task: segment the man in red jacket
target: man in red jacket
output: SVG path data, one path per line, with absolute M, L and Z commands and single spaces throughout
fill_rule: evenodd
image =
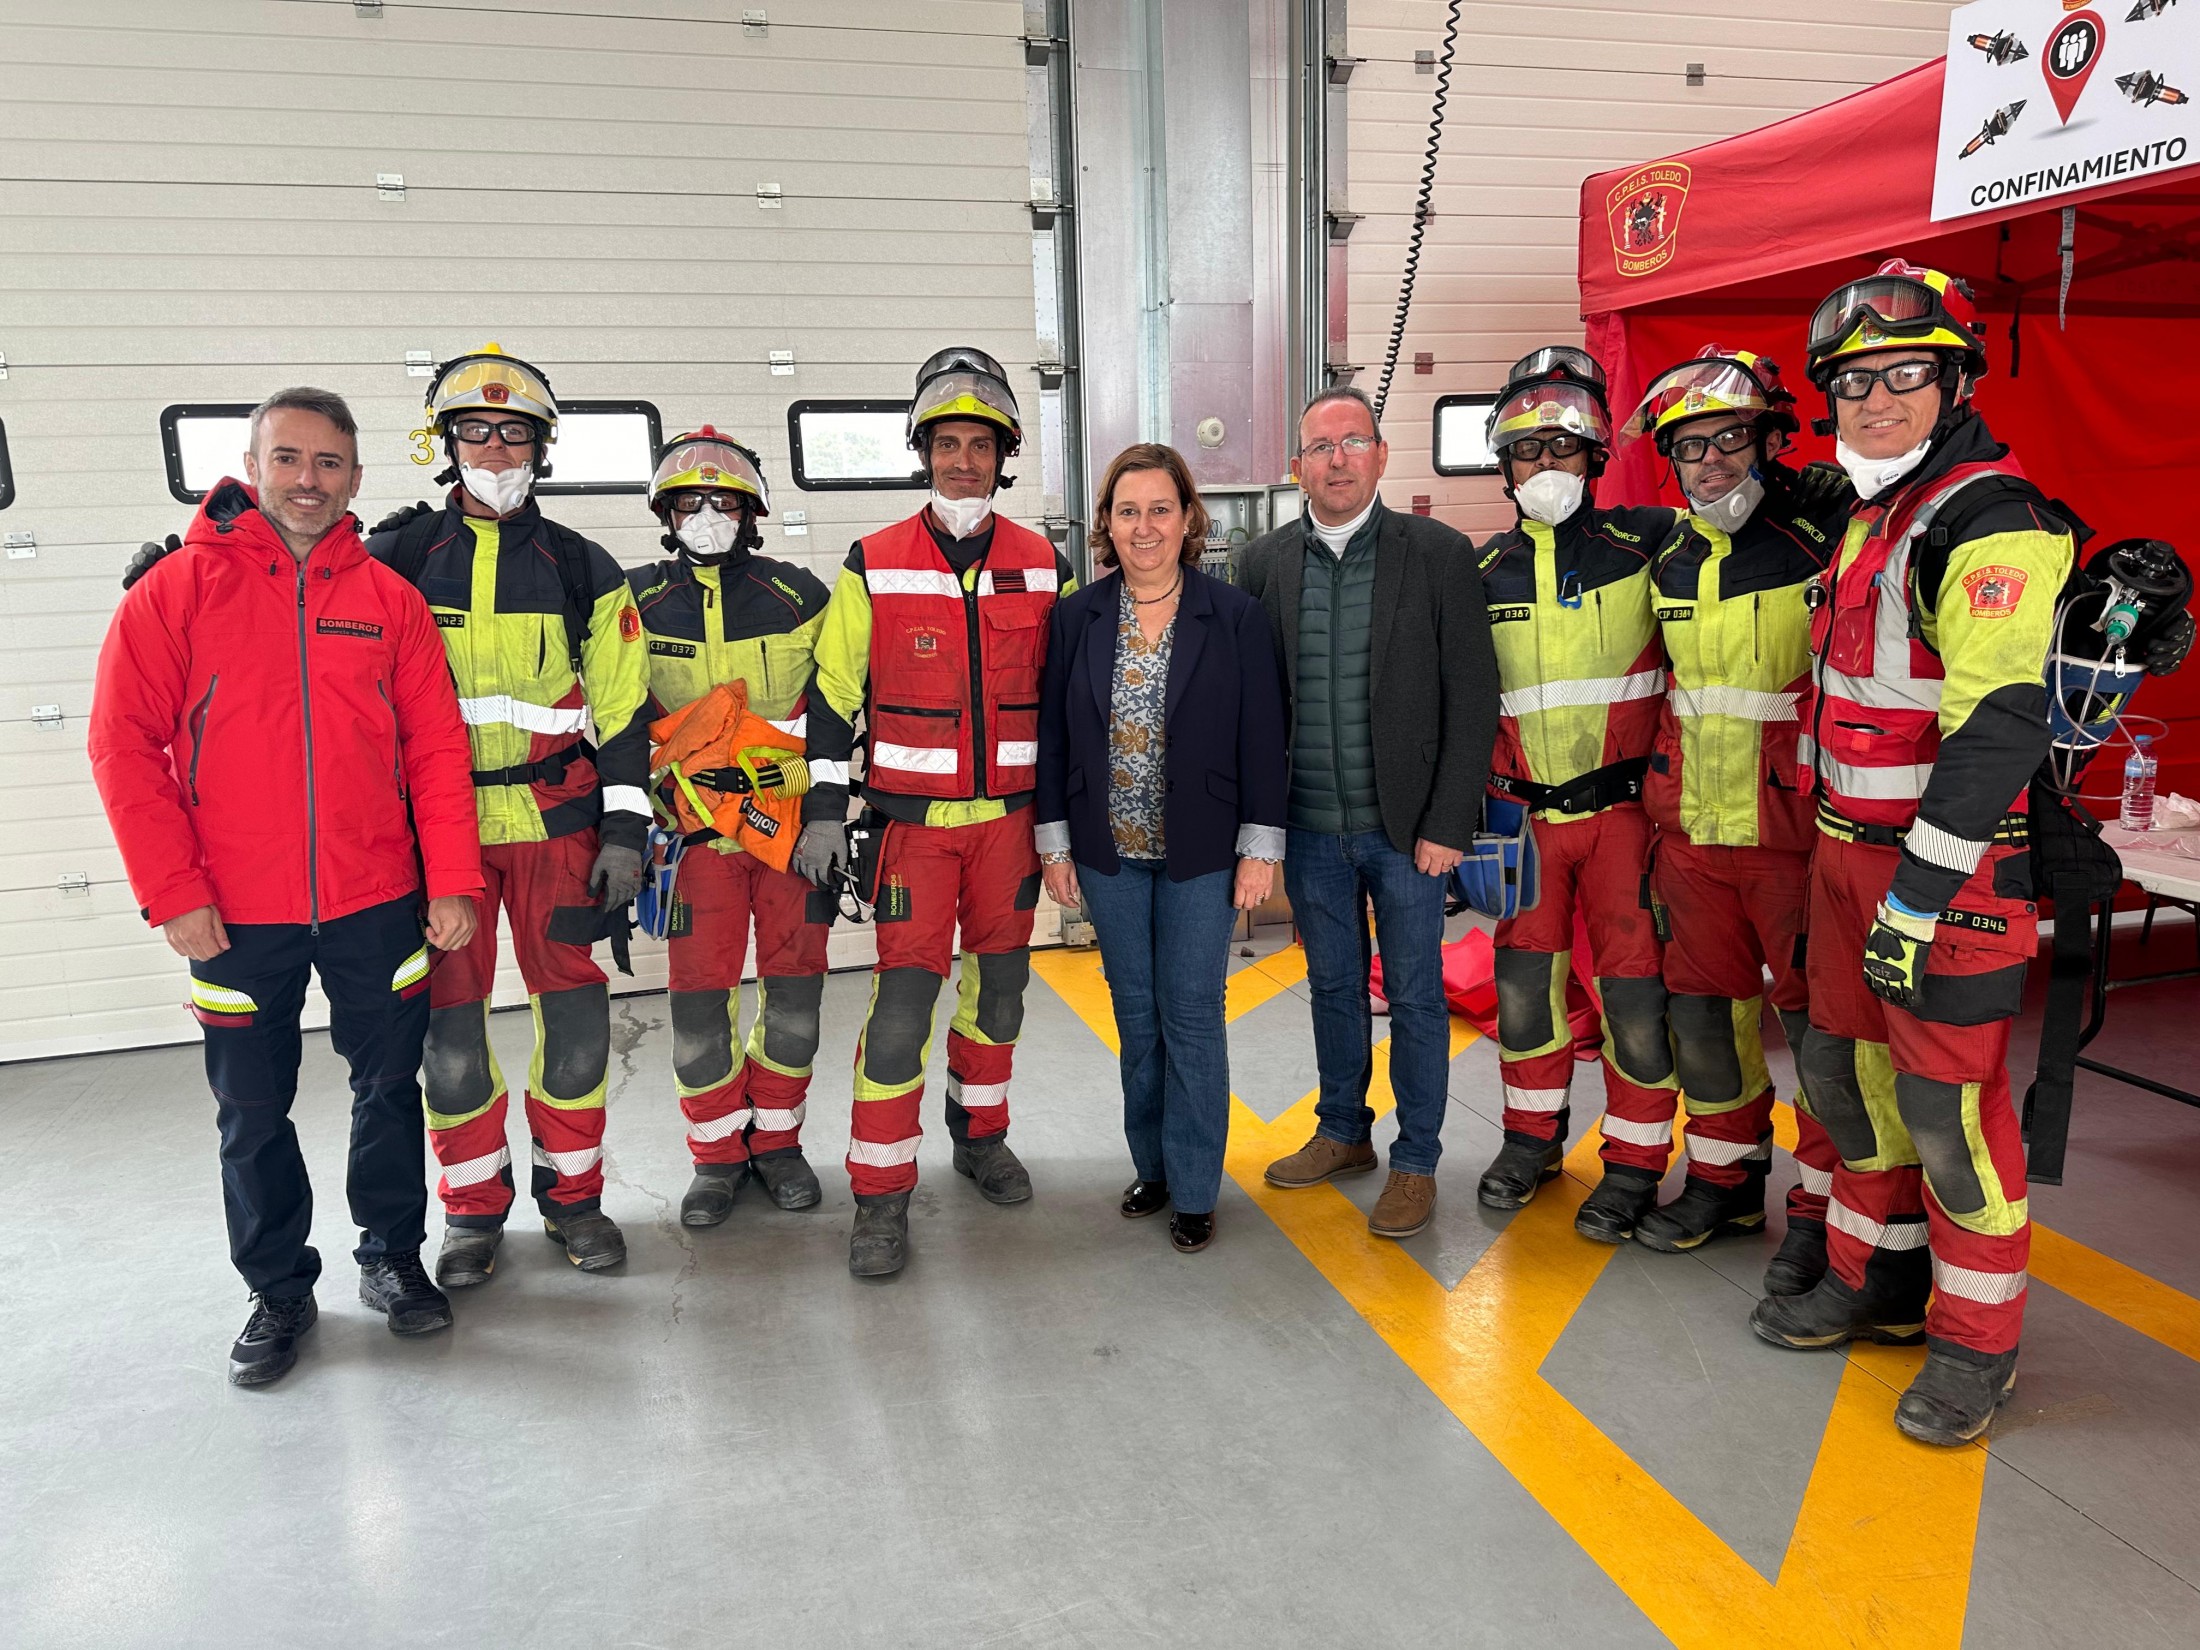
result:
M 253 1313 L 231 1352 L 230 1381 L 259 1386 L 286 1373 L 315 1317 L 310 1185 L 289 1114 L 299 1071 L 301 1009 L 311 968 L 330 1002 L 332 1044 L 349 1062 L 354 1099 L 348 1189 L 364 1303 L 383 1311 L 393 1333 L 422 1334 L 450 1324 L 449 1304 L 420 1266 L 426 1203 L 420 1064 L 428 1017 L 426 942 L 447 951 L 467 943 L 482 883 L 467 740 L 431 613 L 415 589 L 368 557 L 348 508 L 359 483 L 355 421 L 340 397 L 304 388 L 281 391 L 253 412 L 246 485 L 226 479 L 211 491 L 177 552 L 140 571 L 115 614 L 98 667 L 88 746 L 95 780 L 143 914 L 191 964 L 193 1012 L 205 1027 L 205 1061 L 215 1096 L 231 1257 L 256 1297 Z

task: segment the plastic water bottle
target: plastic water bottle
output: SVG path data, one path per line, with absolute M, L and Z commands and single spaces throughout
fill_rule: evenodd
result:
M 2119 822 L 2125 830 L 2146 831 L 2152 829 L 2158 761 L 2149 752 L 2152 736 L 2139 735 L 2134 737 L 2134 750 L 2125 765 Z

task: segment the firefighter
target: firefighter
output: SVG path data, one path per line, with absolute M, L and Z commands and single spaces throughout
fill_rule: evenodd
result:
M 1670 1156 L 1676 1084 L 1659 949 L 1644 885 L 1651 831 L 1640 797 L 1665 685 L 1650 589 L 1653 561 L 1675 536 L 1683 513 L 1667 508 L 1596 508 L 1587 488 L 1604 467 L 1612 440 L 1603 369 L 1583 350 L 1562 346 L 1538 350 L 1515 365 L 1491 415 L 1490 436 L 1519 524 L 1485 544 L 1479 560 L 1500 670 L 1500 724 L 1490 789 L 1528 804 L 1541 882 L 1535 904 L 1500 923 L 1495 936 L 1505 1143 L 1480 1180 L 1478 1198 L 1491 1208 L 1519 1208 L 1560 1171 L 1574 1052 L 1566 1001 L 1577 915 L 1586 929 L 1604 1017 L 1603 1177 L 1576 1214 L 1576 1231 L 1599 1242 L 1624 1243 L 1653 1199 Z
M 607 982 L 590 949 L 638 889 L 649 818 L 644 704 L 648 682 L 640 619 L 623 572 L 603 548 L 543 516 L 533 496 L 557 433 L 558 405 L 543 373 L 493 343 L 443 364 L 429 386 L 423 446 L 439 438 L 450 467 L 436 479 L 456 483 L 440 510 L 422 504 L 387 518 L 369 539 L 369 550 L 418 586 L 434 612 L 469 730 L 486 888 L 481 922 L 468 946 L 435 959 L 424 1069 L 426 1104 L 447 1222 L 436 1274 L 446 1288 L 487 1281 L 515 1191 L 505 1129 L 508 1092 L 488 1037 L 487 1017 L 497 958 L 495 908 L 503 903 L 536 1029 L 524 1103 L 533 1149 L 532 1189 L 548 1234 L 583 1271 L 607 1270 L 625 1260 L 624 1236 L 600 1207 L 609 1020 Z
M 1947 274 L 1897 261 L 1828 295 L 1809 324 L 1808 372 L 1829 399 L 1837 453 L 1861 500 L 1816 601 L 1799 773 L 1814 795 L 1820 834 L 1812 862 L 1808 971 L 1810 1029 L 1801 1061 L 1812 1107 L 1839 1152 L 1827 1211 L 1829 1271 L 1810 1293 L 1762 1300 L 1751 1321 L 1762 1338 L 1796 1349 L 1925 1339 L 1928 1356 L 1895 1410 L 1898 1427 L 1915 1439 L 1949 1445 L 1978 1436 L 2012 1387 L 2026 1291 L 2029 1238 L 2024 1156 L 2005 1069 L 2010 1030 L 2037 941 L 2022 798 L 2050 743 L 2042 676 L 2057 599 L 2073 564 L 2074 540 L 1970 403 L 1987 363 L 1969 288 Z
M 932 492 L 918 514 L 855 543 L 838 578 L 817 644 L 817 676 L 807 715 L 811 778 L 796 866 L 822 888 L 836 887 L 847 863 L 847 768 L 859 709 L 869 728 L 864 798 L 880 821 L 874 915 L 878 954 L 873 996 L 857 1051 L 848 1166 L 857 1206 L 848 1264 L 857 1276 L 888 1276 L 903 1268 L 933 1008 L 960 934 L 960 992 L 949 1030 L 945 1109 L 955 1168 L 994 1204 L 1016 1204 L 1032 1196 L 1030 1177 L 1007 1142 L 1009 1081 L 1029 971 L 1028 947 L 1040 882 L 1032 821 L 1040 674 L 1052 603 L 1074 586 L 1069 562 L 1044 539 L 994 513 L 992 500 L 1022 439 L 1016 400 L 997 361 L 971 348 L 948 348 L 919 369 L 907 432 Z
M 794 1211 L 817 1205 L 822 1189 L 799 1144 L 819 1023 L 832 899 L 786 869 L 772 869 L 724 833 L 689 846 L 678 862 L 668 942 L 674 1073 L 695 1173 L 681 1206 L 682 1224 L 697 1228 L 723 1222 L 752 1171 L 776 1206 Z M 655 466 L 649 497 L 672 558 L 629 572 L 648 651 L 651 722 L 693 704 L 721 683 L 742 683 L 748 709 L 799 742 L 827 595 L 823 582 L 803 566 L 762 556 L 758 521 L 769 514 L 768 491 L 756 453 L 707 426 L 666 443 Z M 745 1054 L 737 1032 L 738 1003 L 752 918 L 756 937 L 758 1003 Z M 760 766 L 760 788 L 799 797 L 809 786 L 806 764 L 793 759 Z
M 1855 495 L 1839 471 L 1819 464 L 1799 473 L 1780 460 L 1798 424 L 1777 364 L 1759 354 L 1712 346 L 1654 379 L 1621 439 L 1650 434 L 1692 507 L 1685 530 L 1653 568 L 1654 600 L 1670 674 L 1643 800 L 1658 829 L 1652 869 L 1654 912 L 1662 920 L 1668 1009 L 1686 1114 L 1687 1177 L 1679 1197 L 1638 1221 L 1636 1241 L 1670 1253 L 1762 1227 L 1774 1095 L 1759 1028 L 1767 995 L 1794 1054 L 1801 1050 L 1807 1021 L 1802 947 L 1813 822 L 1794 775 L 1798 704 L 1809 677 L 1807 594 L 1842 534 Z M 1768 1294 L 1807 1292 L 1825 1271 L 1824 1209 L 1835 1152 L 1805 1105 L 1797 1108 L 1799 1182 L 1789 1193 L 1786 1238 L 1765 1273 Z

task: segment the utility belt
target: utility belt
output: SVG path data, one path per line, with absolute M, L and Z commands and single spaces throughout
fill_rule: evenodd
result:
M 1878 846 L 1900 847 L 1911 828 L 1855 821 L 1841 814 L 1821 797 L 1817 816 L 1819 827 L 1827 834 L 1843 840 Z M 2026 813 L 2009 813 L 2002 817 L 1989 840 L 1997 844 L 2024 847 L 2030 842 L 2030 820 Z
M 1641 799 L 1650 757 L 1644 756 L 1623 759 L 1579 776 L 1560 785 L 1548 785 L 1520 778 L 1492 774 L 1488 782 L 1491 789 L 1523 802 L 1533 811 L 1584 814 Z
M 596 748 L 585 739 L 578 739 L 573 743 L 534 761 L 494 770 L 472 770 L 471 781 L 477 788 L 546 784 L 554 788 L 563 785 L 567 770 L 577 759 L 596 760 Z

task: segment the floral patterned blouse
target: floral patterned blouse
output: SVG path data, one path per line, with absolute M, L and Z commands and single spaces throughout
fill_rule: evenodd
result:
M 1141 629 L 1127 582 L 1119 595 L 1119 621 L 1111 699 L 1111 770 L 1109 807 L 1115 848 L 1123 858 L 1156 861 L 1166 858 L 1164 823 L 1165 694 L 1173 642 L 1174 615 L 1155 641 L 1148 641 Z

